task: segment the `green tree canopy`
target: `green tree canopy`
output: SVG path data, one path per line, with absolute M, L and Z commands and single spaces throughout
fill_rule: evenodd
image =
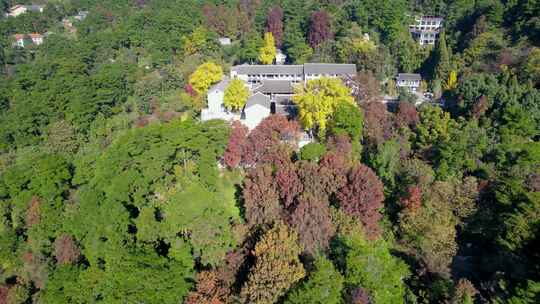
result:
M 391 255 L 387 243 L 382 240 L 375 241 L 370 243 L 357 233 L 343 239 L 348 248 L 345 260 L 346 265 L 345 278 L 345 283 L 353 287 L 361 287 L 367 290 L 370 296 L 375 303 L 403 303 L 407 288 L 404 281 L 409 274 L 406 264 L 398 258 Z
M 339 103 L 336 108 L 333 118 L 330 124 L 331 133 L 335 135 L 341 135 L 345 134 L 352 140 L 350 141 L 356 142 L 360 140 L 362 135 L 363 121 L 363 113 L 359 107 L 352 103 Z
M 339 304 L 342 300 L 341 295 L 344 283 L 344 278 L 335 268 L 331 261 L 323 256 L 317 256 L 314 263 L 314 269 L 310 274 L 305 282 L 292 290 L 288 295 L 284 303 L 289 304 L 302 304 L 307 303 L 318 304 L 322 304 L 326 303 L 331 304 Z

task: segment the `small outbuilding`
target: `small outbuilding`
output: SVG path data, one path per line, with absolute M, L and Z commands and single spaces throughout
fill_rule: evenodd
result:
M 226 37 L 222 37 L 218 38 L 218 40 L 219 44 L 223 46 L 228 46 L 232 44 L 230 43 L 232 43 L 230 38 Z
M 275 63 L 279 65 L 281 65 L 285 63 L 287 56 L 279 49 L 278 48 L 275 57 Z

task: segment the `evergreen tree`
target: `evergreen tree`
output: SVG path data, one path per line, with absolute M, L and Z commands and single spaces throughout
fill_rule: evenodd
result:
M 263 40 L 257 32 L 254 31 L 247 33 L 241 41 L 241 49 L 239 53 L 239 58 L 242 62 L 253 63 L 257 61 L 259 54 L 259 50 L 264 44 Z
M 450 53 L 446 41 L 446 35 L 444 31 L 442 31 L 439 36 L 435 50 L 436 54 L 436 60 L 437 60 L 434 74 L 435 78 L 440 81 L 444 81 L 447 79 L 451 69 L 450 58 Z
M 5 72 L 5 67 L 6 61 L 4 48 L 1 42 L 0 43 L 0 76 L 4 74 Z
M 283 44 L 290 61 L 297 64 L 302 64 L 308 61 L 313 53 L 313 49 L 307 44 L 304 34 L 299 23 L 297 22 L 291 22 L 286 25 L 284 35 L 284 40 Z

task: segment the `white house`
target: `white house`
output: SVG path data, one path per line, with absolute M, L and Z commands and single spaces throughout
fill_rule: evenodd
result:
M 240 65 L 231 67 L 230 77 L 226 77 L 219 83 L 210 88 L 207 95 L 208 107 L 202 110 L 200 119 L 204 121 L 210 119 L 239 120 L 251 130 L 255 128 L 262 120 L 272 114 L 280 114 L 292 117 L 296 116 L 296 106 L 292 101 L 295 86 L 300 85 L 309 80 L 324 77 L 340 77 L 348 80 L 356 74 L 356 66 L 352 64 L 337 64 L 307 63 L 303 65 Z M 235 78 L 244 81 L 250 91 L 250 95 L 243 110 L 239 113 L 234 113 L 227 110 L 223 103 L 224 93 L 230 81 Z
M 29 11 L 42 13 L 44 10 L 45 6 L 41 5 L 15 5 L 10 8 L 6 14 L 6 16 L 11 17 L 16 17 Z
M 23 48 L 31 44 L 38 45 L 42 44 L 44 39 L 44 36 L 40 34 L 36 33 L 31 33 L 33 34 L 16 34 L 14 35 L 15 43 L 12 45 Z
M 420 74 L 404 73 L 399 73 L 396 79 L 396 86 L 399 88 L 405 88 L 411 92 L 417 92 L 420 86 L 421 81 L 422 79 Z
M 83 21 L 88 16 L 89 12 L 90 11 L 79 11 L 77 15 L 73 16 L 74 19 L 78 21 Z
M 409 26 L 409 30 L 415 39 L 417 39 L 420 45 L 433 45 L 437 39 L 441 29 L 442 29 L 444 19 L 442 17 L 432 16 L 417 16 L 415 19 L 415 24 Z
M 231 45 L 231 39 L 227 37 L 222 37 L 218 38 L 218 40 L 219 44 L 223 46 L 227 46 Z
M 219 83 L 213 86 L 208 90 L 207 97 L 207 101 L 208 107 L 201 110 L 201 120 L 205 121 L 213 119 L 220 119 L 228 121 L 235 119 L 240 117 L 240 115 L 230 112 L 225 108 L 224 103 L 224 93 L 230 81 L 230 78 L 225 76 Z

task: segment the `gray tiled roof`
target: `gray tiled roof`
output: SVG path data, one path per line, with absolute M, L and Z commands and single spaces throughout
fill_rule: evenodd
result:
M 32 11 L 39 11 L 43 8 L 45 7 L 42 5 L 26 5 L 26 9 Z
M 260 92 L 264 94 L 293 94 L 294 92 L 293 82 L 289 80 L 263 80 L 261 84 L 253 90 L 256 92 Z
M 238 65 L 231 68 L 232 71 L 235 71 L 240 74 L 294 74 L 299 75 L 303 74 L 303 65 L 249 65 L 245 64 L 243 65 Z
M 304 63 L 304 74 L 329 74 L 348 75 L 352 75 L 356 73 L 356 68 L 355 64 L 339 64 L 317 63 Z
M 209 92 L 214 90 L 225 91 L 225 90 L 228 86 L 230 81 L 230 78 L 226 76 L 224 76 L 222 80 L 218 83 L 209 88 Z
M 246 103 L 245 108 L 248 108 L 254 105 L 258 104 L 263 106 L 267 108 L 270 108 L 270 97 L 267 96 L 259 92 L 257 92 L 249 97 Z
M 444 18 L 437 16 L 429 16 L 425 15 L 427 16 L 421 16 L 422 21 L 423 20 L 427 20 L 425 21 L 429 20 L 440 21 L 444 20 Z
M 399 75 L 398 73 L 397 80 L 399 81 L 403 80 L 412 81 L 419 81 L 422 79 L 420 74 L 406 73 L 400 73 Z
M 353 64 L 340 64 L 318 63 L 306 63 L 303 65 L 249 65 L 247 64 L 234 66 L 230 69 L 240 74 L 293 74 L 297 75 L 308 74 L 329 74 L 348 75 L 352 75 L 356 73 L 356 66 Z

